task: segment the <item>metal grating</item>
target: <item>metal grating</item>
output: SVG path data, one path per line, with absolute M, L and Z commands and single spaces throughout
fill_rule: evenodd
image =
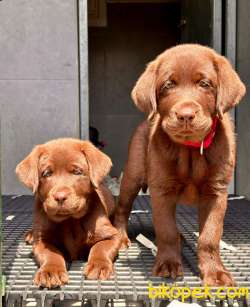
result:
M 49 306 L 53 303 L 58 307 L 63 300 L 81 301 L 89 300 L 99 306 L 105 304 L 111 305 L 123 298 L 127 301 L 142 301 L 156 305 L 160 301 L 149 301 L 147 288 L 149 279 L 155 285 L 172 281 L 168 279 L 164 279 L 150 276 L 154 260 L 154 257 L 150 250 L 137 243 L 134 239 L 137 234 L 141 233 L 153 240 L 154 236 L 153 232 L 150 202 L 149 197 L 141 196 L 136 199 L 129 223 L 129 234 L 132 239 L 132 246 L 127 250 L 119 252 L 119 256 L 115 263 L 115 274 L 114 279 L 106 281 L 98 281 L 86 280 L 82 273 L 85 263 L 79 260 L 69 264 L 69 271 L 70 283 L 59 289 L 40 289 L 34 286 L 32 282 L 37 266 L 32 258 L 31 247 L 25 244 L 23 240 L 24 233 L 31 228 L 33 200 L 31 196 L 21 196 L 19 197 L 4 197 L 3 217 L 4 249 L 2 258 L 3 270 L 7 280 L 5 301 L 10 305 L 28 302 L 32 298 L 37 300 L 39 306 Z M 243 200 L 229 201 L 229 207 L 226 215 L 223 240 L 227 243 L 232 245 L 237 249 L 234 251 L 222 249 L 221 254 L 225 265 L 231 271 L 239 286 L 250 288 L 250 202 Z M 194 232 L 198 232 L 197 214 L 194 208 L 179 206 L 177 210 L 177 221 L 184 238 L 182 250 L 184 270 L 184 279 L 174 283 L 179 286 L 187 286 L 191 288 L 201 285 L 197 267 L 196 252 L 196 246 L 197 238 Z M 226 306 L 248 304 L 248 302 L 233 302 L 229 300 L 222 303 Z M 207 306 L 214 306 L 217 302 L 211 301 L 201 303 Z

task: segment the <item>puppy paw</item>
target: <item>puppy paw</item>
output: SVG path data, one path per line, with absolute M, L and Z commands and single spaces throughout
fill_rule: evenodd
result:
M 153 268 L 153 274 L 154 276 L 165 277 L 170 277 L 174 279 L 183 276 L 183 270 L 181 261 L 176 258 L 166 258 L 164 259 L 160 257 L 157 257 Z
M 26 243 L 27 244 L 28 244 L 32 245 L 33 241 L 33 231 L 31 230 L 29 230 L 25 235 L 24 239 Z
M 131 242 L 129 238 L 128 239 L 127 228 L 127 224 L 123 222 L 117 222 L 116 218 L 114 221 L 114 227 L 118 230 L 119 234 L 120 244 L 120 250 L 123 250 L 128 248 L 131 244 Z
M 125 231 L 121 233 L 121 241 L 120 250 L 122 250 L 126 249 L 130 247 L 131 243 L 130 239 L 129 239 L 126 231 Z
M 203 284 L 209 286 L 226 286 L 226 287 L 230 286 L 234 286 L 236 285 L 234 280 L 230 273 L 225 269 L 223 267 L 220 269 L 215 271 L 211 270 L 208 269 L 205 273 L 202 274 L 203 278 Z
M 119 250 L 124 250 L 128 248 L 131 244 L 131 242 L 129 238 L 128 237 L 127 232 L 124 228 L 120 228 L 120 230 L 118 227 L 119 234 L 120 246 Z
M 38 287 L 55 288 L 59 286 L 61 286 L 67 283 L 68 283 L 68 275 L 66 270 L 62 267 L 58 267 L 55 265 L 44 265 L 37 271 L 34 278 L 34 282 Z
M 113 273 L 113 264 L 111 261 L 105 260 L 96 260 L 92 261 L 90 260 L 85 267 L 84 271 L 84 275 L 89 279 L 95 279 L 106 280 L 110 278 Z

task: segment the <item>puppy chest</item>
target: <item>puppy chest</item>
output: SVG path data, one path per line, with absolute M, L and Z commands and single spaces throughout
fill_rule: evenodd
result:
M 99 231 L 94 227 L 89 227 L 81 220 L 76 219 L 72 219 L 64 223 L 61 228 L 62 238 L 63 244 L 67 252 L 70 256 L 71 260 L 76 260 L 88 256 L 88 253 L 91 247 L 99 241 L 106 239 L 113 234 L 108 231 Z
M 199 189 L 200 185 L 204 183 L 208 175 L 208 169 L 206 160 L 203 155 L 196 151 L 189 150 L 185 148 L 180 155 L 177 163 L 176 172 L 179 180 L 181 184 L 180 183 L 181 188 L 179 192 L 178 202 L 185 204 L 192 205 L 198 202 L 199 196 Z
M 197 186 L 204 182 L 208 175 L 209 171 L 207 162 L 205 156 L 200 154 L 199 150 L 195 149 L 191 149 L 184 147 L 183 146 L 180 150 L 178 158 L 176 164 L 176 174 L 181 183 L 189 189 L 193 190 L 192 188 L 188 188 L 191 185 Z
M 64 246 L 66 249 L 72 260 L 75 260 L 79 258 L 79 254 L 82 254 L 82 250 L 86 247 L 85 241 L 86 242 L 87 235 L 84 229 L 79 220 L 76 220 L 72 221 L 68 221 L 61 226 L 62 239 Z

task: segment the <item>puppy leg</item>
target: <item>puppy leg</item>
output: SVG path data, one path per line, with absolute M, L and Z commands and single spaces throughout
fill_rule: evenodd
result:
M 122 243 L 121 247 L 125 248 L 130 245 L 130 240 L 128 239 L 127 232 L 128 219 L 132 208 L 133 202 L 135 198 L 140 190 L 146 183 L 146 162 L 147 140 L 146 134 L 147 132 L 147 127 L 146 123 L 144 123 L 138 127 L 132 139 L 129 147 L 129 151 L 128 160 L 125 167 L 120 190 L 120 194 L 117 209 L 116 207 L 114 218 L 114 225 L 121 232 Z
M 111 237 L 112 238 L 97 242 L 91 249 L 89 255 L 87 264 L 85 268 L 84 273 L 88 279 L 97 279 L 104 280 L 109 279 L 113 272 L 113 262 L 118 253 L 120 247 L 121 241 L 120 234 L 118 233 Z
M 34 282 L 37 286 L 52 288 L 60 286 L 68 282 L 68 276 L 66 268 L 66 264 L 63 256 L 61 252 L 53 246 L 43 241 L 40 241 L 33 244 L 33 250 L 35 257 L 38 262 L 40 266 L 39 270 L 35 273 Z
M 141 187 L 139 176 L 130 176 L 129 166 L 125 170 L 121 185 L 120 196 L 119 195 L 118 205 L 115 211 L 114 222 L 114 226 L 120 231 L 121 235 L 121 242 L 122 240 L 121 247 L 122 249 L 126 248 L 130 245 L 130 241 L 127 234 L 128 221 L 132 208 L 133 202 L 137 195 Z
M 203 281 L 204 285 L 215 286 L 230 286 L 234 285 L 234 281 L 230 273 L 224 266 L 221 260 L 220 255 L 219 245 L 220 241 L 223 231 L 223 223 L 226 209 L 227 205 L 227 192 L 219 196 L 215 196 L 214 199 L 210 199 L 204 200 L 199 204 L 199 213 L 200 235 L 198 241 L 198 253 L 199 267 Z
M 152 199 L 153 217 L 153 221 L 156 237 L 158 251 L 153 269 L 153 275 L 165 277 L 170 277 L 175 279 L 178 276 L 182 276 L 183 274 L 181 258 L 180 247 L 181 240 L 180 235 L 177 228 L 176 221 L 175 213 L 176 209 L 176 197 L 162 194 L 160 190 L 150 189 Z

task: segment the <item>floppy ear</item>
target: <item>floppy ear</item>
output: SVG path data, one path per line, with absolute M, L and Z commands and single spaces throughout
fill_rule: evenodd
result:
M 238 75 L 232 67 L 228 60 L 222 56 L 217 56 L 216 61 L 216 66 L 218 78 L 217 107 L 218 115 L 222 118 L 223 113 L 228 111 L 240 102 L 241 98 L 245 95 L 246 90 L 245 86 L 240 79 Z
M 131 96 L 135 104 L 138 108 L 139 110 L 148 114 L 152 113 L 156 113 L 157 109 L 156 92 L 156 78 L 157 68 L 156 61 L 154 61 L 149 63 L 146 69 L 140 77 L 136 83 L 132 91 Z
M 16 168 L 16 172 L 17 176 L 22 183 L 23 183 L 30 189 L 35 193 L 37 190 L 39 182 L 38 165 L 39 158 L 41 154 L 41 145 L 37 145 L 25 159 L 18 164 Z
M 81 149 L 85 156 L 89 167 L 90 177 L 90 179 L 94 187 L 97 188 L 109 172 L 112 166 L 112 162 L 110 158 L 105 154 L 95 147 L 91 142 L 87 141 L 83 141 L 82 143 L 81 141 Z
M 109 216 L 114 212 L 115 207 L 115 203 L 114 198 L 110 190 L 104 185 L 103 185 L 94 191 L 97 193 L 97 194 L 102 205 L 104 209 L 106 214 Z

